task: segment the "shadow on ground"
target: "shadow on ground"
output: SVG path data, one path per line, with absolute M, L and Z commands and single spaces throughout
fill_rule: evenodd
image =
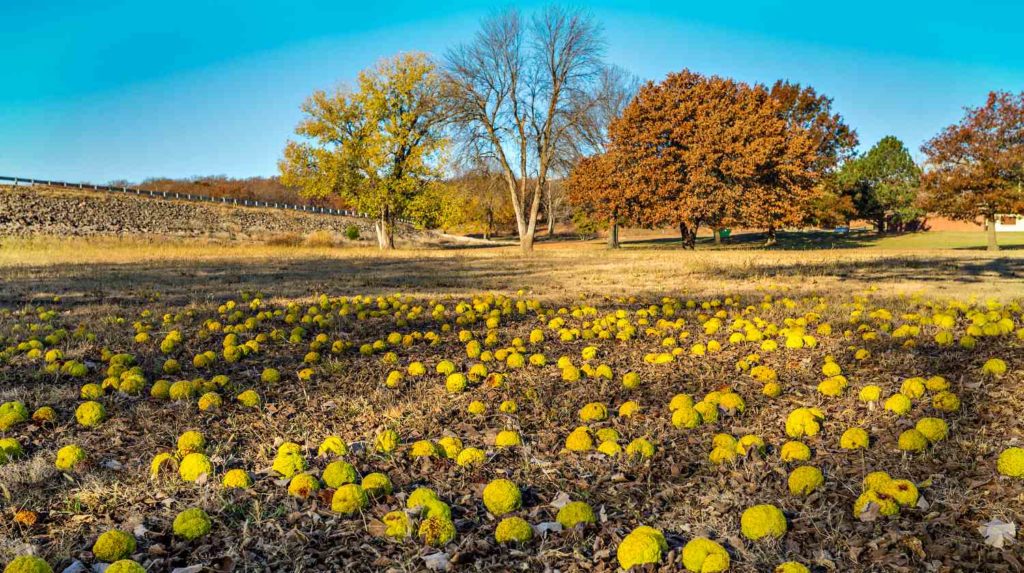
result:
M 928 237 L 921 233 L 896 233 L 881 235 L 868 231 L 856 231 L 845 234 L 839 234 L 829 231 L 779 231 L 777 235 L 777 243 L 770 247 L 766 246 L 767 234 L 762 232 L 744 232 L 733 235 L 716 245 L 712 237 L 699 237 L 696 243 L 699 248 L 728 250 L 737 249 L 760 249 L 778 251 L 797 251 L 831 249 L 853 249 L 878 247 L 882 241 L 897 239 L 904 237 Z M 628 248 L 681 248 L 680 238 L 675 237 L 661 237 L 650 239 L 624 240 L 622 246 Z M 939 242 L 930 248 L 945 248 L 958 251 L 986 251 L 983 245 L 966 246 L 962 245 L 944 246 Z M 1024 250 L 1024 244 L 1006 244 L 1005 238 L 1000 250 L 1009 251 Z
M 681 294 L 740 293 L 768 284 L 786 284 L 813 292 L 835 288 L 858 289 L 873 285 L 881 288 L 932 285 L 951 294 L 964 295 L 961 288 L 970 285 L 973 293 L 985 295 L 996 286 L 1014 297 L 1024 293 L 1024 258 L 1009 256 L 987 257 L 975 255 L 879 255 L 833 258 L 827 253 L 818 255 L 754 253 L 691 253 L 638 255 L 634 252 L 546 253 L 528 257 L 511 254 L 495 255 L 466 251 L 443 255 L 419 256 L 415 254 L 381 257 L 294 257 L 286 259 L 163 261 L 126 264 L 86 264 L 0 268 L 0 306 L 12 307 L 60 296 L 68 303 L 117 304 L 157 298 L 178 303 L 222 300 L 248 290 L 291 299 L 319 293 L 376 295 L 399 293 L 435 295 L 528 290 L 534 295 L 554 298 L 674 292 Z

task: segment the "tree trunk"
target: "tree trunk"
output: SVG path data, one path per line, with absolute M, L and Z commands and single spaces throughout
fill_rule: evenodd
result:
M 531 254 L 533 249 L 534 239 L 533 235 L 529 233 L 526 233 L 521 236 L 520 240 L 520 244 L 521 250 L 523 254 Z
M 531 213 L 527 212 L 528 206 L 525 199 L 526 189 L 526 180 L 516 180 L 510 168 L 505 166 L 506 179 L 511 197 L 516 226 L 516 231 L 522 252 L 526 255 L 532 250 L 532 232 L 530 232 L 531 222 L 535 225 L 536 221 L 536 214 L 531 214 L 534 218 L 530 221 Z M 534 206 L 539 206 L 539 189 L 536 189 L 533 199 Z M 527 234 L 531 235 L 528 241 Z
M 714 242 L 715 245 L 720 245 L 721 243 L 721 238 L 720 229 L 715 229 L 713 230 Z
M 995 215 L 992 215 L 987 218 L 987 251 L 999 251 L 999 247 L 997 242 L 996 229 L 996 219 Z
M 768 247 L 776 245 L 777 241 L 776 231 L 774 227 L 769 227 L 767 230 L 767 238 L 765 244 L 766 247 Z
M 549 238 L 554 236 L 556 220 L 553 194 L 552 187 L 549 182 L 545 184 L 545 210 L 547 229 L 547 235 Z
M 529 253 L 532 249 L 532 236 L 529 241 L 527 241 L 528 231 L 528 226 L 525 214 L 521 215 L 517 209 L 516 214 L 516 228 L 519 239 L 521 250 L 525 253 Z
M 385 208 L 382 213 L 380 218 L 374 224 L 380 250 L 390 250 L 395 249 L 393 231 L 393 226 L 390 215 L 389 209 Z
M 620 248 L 619 235 L 619 228 L 616 218 L 611 218 L 608 239 L 608 247 L 612 249 L 616 249 Z
M 880 215 L 876 221 L 877 231 L 878 234 L 884 234 L 886 231 L 886 219 L 884 215 Z
M 529 212 L 524 220 L 519 223 L 520 237 L 520 244 L 523 254 L 528 254 L 532 253 L 537 227 L 539 209 L 542 197 L 542 182 L 538 182 L 535 186 Z
M 681 247 L 685 249 L 693 250 L 695 249 L 696 237 L 699 226 L 695 224 L 692 228 L 682 221 L 679 225 L 679 228 L 681 236 Z
M 491 238 L 493 225 L 493 211 L 488 210 L 486 214 L 486 221 L 484 233 L 484 239 L 488 240 Z

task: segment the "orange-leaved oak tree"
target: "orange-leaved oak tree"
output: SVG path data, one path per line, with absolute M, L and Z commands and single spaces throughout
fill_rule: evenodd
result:
M 577 127 L 578 137 L 569 138 L 569 151 L 563 161 L 568 166 L 567 197 L 582 216 L 608 224 L 608 248 L 619 248 L 619 225 L 626 221 L 626 208 L 616 206 L 617 194 L 623 191 L 613 179 L 617 172 L 613 166 L 615 158 L 607 156 L 610 143 L 608 130 L 611 123 L 619 117 L 635 95 L 640 86 L 640 79 L 624 69 L 610 64 L 602 69 L 593 94 L 589 111 L 578 118 Z M 591 155 L 596 161 L 582 161 Z
M 786 175 L 778 178 L 778 187 L 770 192 L 757 194 L 758 201 L 744 202 L 745 211 L 742 222 L 745 226 L 768 229 L 768 245 L 775 244 L 775 230 L 785 226 L 804 224 L 810 219 L 820 219 L 820 208 L 833 202 L 829 183 L 842 163 L 851 158 L 858 143 L 857 133 L 847 125 L 841 115 L 832 111 L 832 99 L 810 87 L 786 81 L 779 80 L 770 88 L 770 95 L 779 105 L 778 110 L 788 127 L 787 134 L 793 138 L 780 149 L 778 171 Z M 813 149 L 813 157 L 809 156 L 804 135 L 809 135 Z
M 921 147 L 927 158 L 922 181 L 922 207 L 957 220 L 974 221 L 982 219 L 986 226 L 988 250 L 999 250 L 995 229 L 997 216 L 1024 213 L 1024 93 L 991 92 L 984 106 L 966 109 L 961 121 L 944 129 Z
M 776 197 L 801 197 L 816 173 L 818 145 L 809 129 L 787 119 L 779 103 L 763 85 L 750 85 L 728 78 L 706 76 L 686 70 L 668 75 L 663 82 L 645 84 L 621 116 L 610 127 L 610 154 L 617 156 L 617 176 L 622 178 L 623 197 L 628 198 L 637 224 L 648 227 L 679 226 L 684 246 L 693 248 L 698 227 L 706 224 L 715 229 L 742 223 L 768 226 L 759 214 L 782 202 Z
M 572 170 L 566 183 L 569 201 L 580 208 L 587 217 L 598 222 L 607 223 L 609 228 L 608 245 L 612 248 L 619 248 L 618 228 L 621 223 L 639 220 L 639 214 L 635 209 L 643 204 L 631 193 L 636 192 L 637 186 L 627 185 L 625 179 L 619 175 L 619 168 L 616 164 L 617 157 L 612 151 L 608 151 L 580 159 Z

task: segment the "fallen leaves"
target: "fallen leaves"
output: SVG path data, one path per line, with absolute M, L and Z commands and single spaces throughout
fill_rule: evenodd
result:
M 258 387 L 267 407 L 196 414 L 195 404 L 109 393 L 111 424 L 85 432 L 73 426 L 24 427 L 20 437 L 27 452 L 45 454 L 50 444 L 82 441 L 94 460 L 86 470 L 57 477 L 37 489 L 12 486 L 8 506 L 38 510 L 35 531 L 26 531 L 31 516 L 7 512 L 0 534 L 28 535 L 40 547 L 67 547 L 92 570 L 89 538 L 112 526 L 133 532 L 141 546 L 135 555 L 151 570 L 187 572 L 197 567 L 227 571 L 241 566 L 271 570 L 445 571 L 471 565 L 474 570 L 611 571 L 623 532 L 641 523 L 662 529 L 670 546 L 664 558 L 678 560 L 678 549 L 695 536 L 710 536 L 727 546 L 739 570 L 771 570 L 785 554 L 822 570 L 1013 570 L 1021 483 L 998 478 L 983 460 L 999 451 L 1003 436 L 1019 433 L 1016 370 L 998 386 L 973 384 L 960 366 L 970 354 L 928 347 L 910 350 L 881 336 L 872 344 L 850 342 L 859 326 L 884 332 L 878 325 L 844 321 L 845 308 L 827 318 L 853 335 L 822 337 L 820 348 L 759 353 L 758 362 L 779 370 L 784 394 L 768 399 L 736 365 L 758 347 L 740 342 L 699 358 L 682 354 L 668 366 L 643 363 L 642 355 L 666 337 L 675 345 L 682 329 L 693 331 L 680 348 L 708 339 L 693 326 L 704 311 L 678 308 L 680 327 L 651 316 L 644 327 L 666 331 L 630 340 L 547 341 L 524 352 L 545 352 L 550 366 L 507 370 L 492 356 L 486 367 L 507 376 L 500 388 L 476 384 L 455 398 L 442 391 L 443 379 L 428 373 L 398 389 L 381 388 L 383 373 L 416 359 L 430 366 L 451 358 L 462 371 L 485 362 L 467 357 L 453 330 L 441 335 L 437 344 L 386 347 L 390 362 L 384 365 L 381 354 L 343 354 L 335 370 L 318 370 L 313 380 Z M 286 497 L 289 482 L 266 471 L 273 449 L 291 440 L 311 455 L 325 435 L 342 435 L 358 473 L 383 472 L 393 481 L 394 494 L 376 497 L 360 516 L 342 517 L 330 510 L 334 490 L 326 487 L 304 501 Z M 965 402 L 959 414 L 937 413 L 927 398 L 916 401 L 912 413 L 901 419 L 859 403 L 854 392 L 824 399 L 815 392 L 821 358 L 827 354 L 842 362 L 852 388 L 871 383 L 895 394 L 909 373 L 943 373 Z M 561 452 L 567 431 L 578 425 L 579 404 L 600 401 L 611 408 L 629 399 L 643 404 L 640 413 L 596 422 L 592 429 L 615 430 L 625 442 L 642 435 L 657 445 L 656 454 L 644 462 L 592 452 L 576 455 Z M 825 469 L 826 483 L 811 496 L 793 500 L 784 486 L 793 465 L 780 460 L 785 415 L 796 407 L 820 406 L 830 414 L 819 435 L 807 440 L 814 465 Z M 386 539 L 382 515 L 406 508 L 411 491 L 428 486 L 450 506 L 457 535 L 442 551 L 424 547 L 415 535 L 407 540 Z M 149 481 L 146 462 L 186 427 L 209 433 L 214 472 L 187 486 L 170 470 Z M 521 516 L 534 528 L 535 540 L 521 545 L 499 545 L 494 538 L 497 523 L 479 503 L 482 486 L 498 475 L 513 480 L 524 489 Z M 700 395 L 730 389 L 743 395 L 749 408 L 693 430 L 675 429 L 666 415 L 667 403 L 676 392 Z M 925 491 L 897 514 L 884 516 L 875 502 L 852 516 L 853 493 L 869 471 L 893 471 Z M 779 503 L 792 527 L 780 545 L 757 547 L 738 535 L 738 516 L 744 507 L 763 502 Z M 251 363 L 218 367 L 230 380 L 225 396 L 255 384 L 266 364 L 294 372 L 287 364 L 308 350 L 305 343 L 276 344 L 270 339 Z M 922 416 L 946 416 L 956 436 L 913 456 L 903 456 L 890 446 L 902 428 Z M 406 454 L 410 443 L 450 436 L 484 451 L 487 461 L 480 467 L 461 467 L 445 457 L 414 458 Z M 603 345 L 601 355 L 616 376 L 565 384 L 557 374 L 553 359 L 560 354 L 579 362 L 581 345 Z M 761 435 L 766 446 L 726 466 L 710 467 L 707 448 L 716 433 Z M 217 524 L 207 540 L 187 543 L 169 534 L 169 517 L 188 504 L 206 507 Z M 388 331 L 438 331 L 437 324 L 414 322 L 397 326 L 389 313 L 362 322 L 350 317 L 344 332 L 355 344 L 386 338 Z M 516 338 L 525 340 L 537 317 L 512 313 L 495 329 L 460 324 L 476 336 L 497 335 L 492 354 Z M 734 319 L 755 314 L 776 325 L 805 315 L 819 302 L 809 299 L 781 312 L 740 304 L 720 308 Z M 567 531 L 556 521 L 558 510 L 571 501 L 585 501 L 596 511 L 597 523 Z M 869 428 L 873 446 L 853 455 L 836 444 L 843 427 Z M 251 489 L 224 491 L 220 479 L 226 468 L 243 468 L 256 478 Z M 398 430 L 402 443 L 386 456 L 365 445 L 384 426 Z M 52 401 L 59 412 L 73 411 L 80 382 L 57 378 L 52 386 L 66 393 Z M 500 429 L 520 432 L 526 445 L 500 450 L 490 445 Z M 293 326 L 271 316 L 241 337 Z M 626 389 L 617 378 L 622 371 L 641 371 L 643 386 Z M 147 372 L 157 372 L 165 355 L 137 351 Z M 984 341 L 1010 357 L 1019 343 L 1009 337 Z M 188 353 L 221 344 L 213 335 L 186 343 Z M 468 400 L 485 400 L 491 407 L 486 415 L 467 416 Z M 600 319 L 568 313 L 568 326 L 580 330 Z M 310 455 L 309 473 L 319 478 L 330 457 Z M 628 322 L 651 306 L 613 304 L 624 311 Z M 871 346 L 871 359 L 859 364 L 853 359 L 855 346 Z M 496 405 L 508 399 L 519 403 L 517 412 L 498 412 Z M 103 335 L 102 343 L 113 350 L 130 344 Z M 15 381 L 38 375 L 30 363 Z M 197 306 L 195 329 L 209 316 Z M 990 514 L 1002 517 L 977 528 Z M 323 329 L 330 340 L 342 330 Z
M 984 541 L 986 545 L 997 548 L 1002 548 L 1013 543 L 1016 538 L 1017 528 L 1015 522 L 1004 522 L 999 519 L 993 519 L 988 522 L 978 527 L 978 531 L 985 539 Z
M 38 519 L 38 514 L 30 510 L 20 509 L 15 512 L 14 521 L 18 524 L 27 527 L 31 527 L 35 525 Z
M 435 571 L 447 571 L 450 566 L 450 559 L 447 553 L 441 552 L 434 553 L 421 557 L 427 569 Z

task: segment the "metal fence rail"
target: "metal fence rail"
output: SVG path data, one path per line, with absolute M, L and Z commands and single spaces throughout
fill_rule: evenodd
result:
M 160 199 L 213 203 L 249 207 L 269 208 L 304 212 L 308 213 L 369 219 L 376 219 L 372 215 L 355 211 L 314 206 L 221 197 L 175 192 L 148 190 L 131 187 L 119 187 L 93 184 L 80 182 L 76 183 L 18 177 L 0 176 L 0 182 L 5 181 L 10 182 L 14 185 L 59 187 L 130 194 Z M 409 220 L 399 219 L 400 223 L 411 224 Z

